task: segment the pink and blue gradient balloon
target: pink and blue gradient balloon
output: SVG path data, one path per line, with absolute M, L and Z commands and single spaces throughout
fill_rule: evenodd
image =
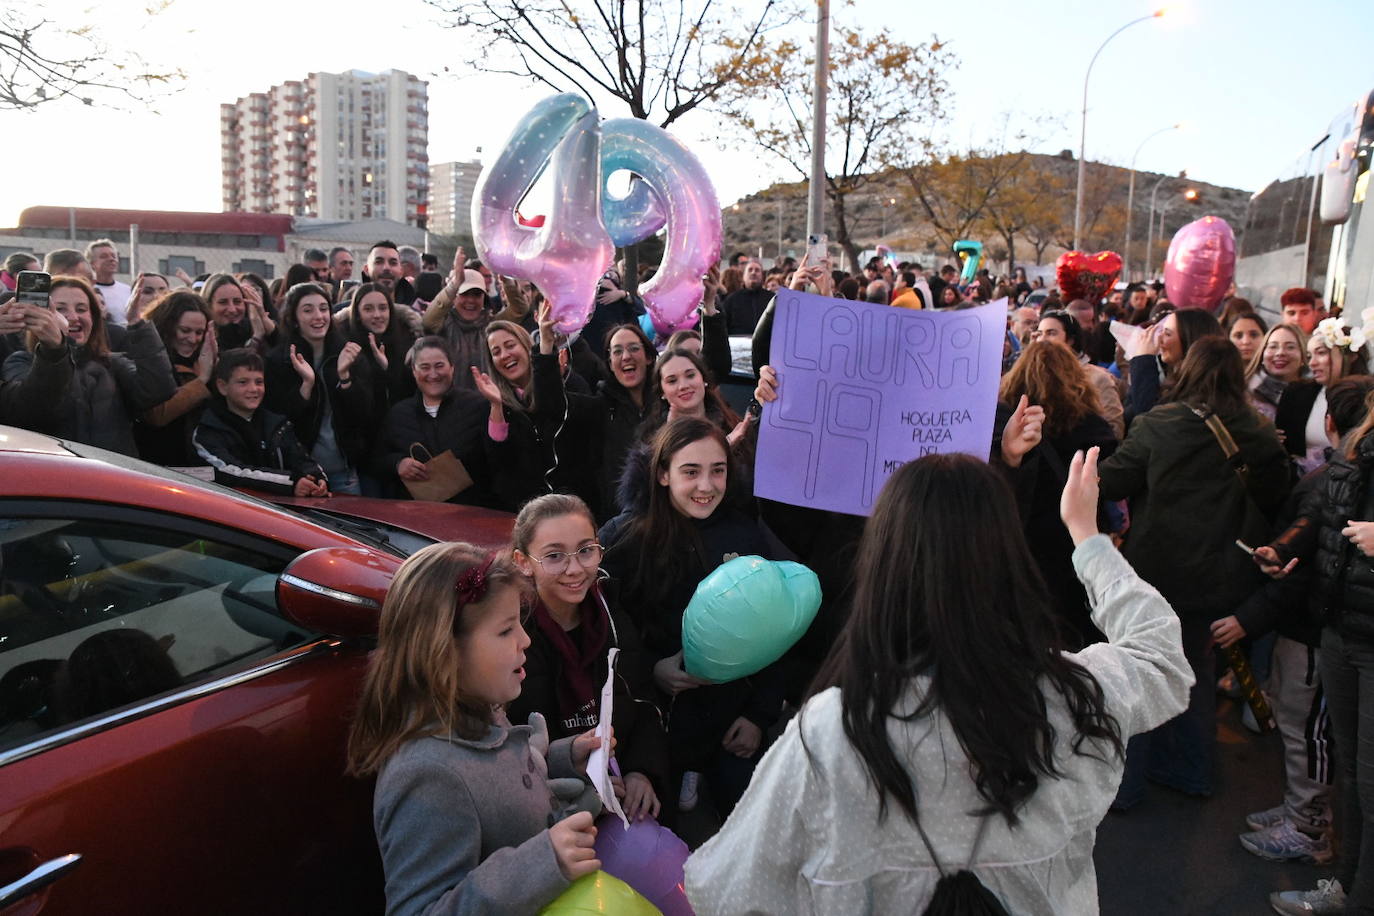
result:
M 639 290 L 658 332 L 665 335 L 695 323 L 694 311 L 702 299 L 702 278 L 711 265 L 718 261 L 721 241 L 721 214 L 714 188 L 702 164 L 689 149 L 665 130 L 639 119 L 611 119 L 602 124 L 601 178 L 605 221 L 617 245 L 631 245 L 665 228 L 665 250 L 655 276 Z M 630 193 L 621 200 L 605 195 L 605 184 L 611 175 L 622 170 L 632 172 L 639 180 L 632 183 Z
M 601 132 L 596 110 L 580 95 L 563 93 L 541 100 L 522 118 L 496 160 L 481 174 L 473 194 L 472 219 L 476 251 L 492 272 L 533 282 L 549 301 L 558 331 L 569 334 L 585 326 L 593 308 L 599 279 L 611 263 L 614 248 L 601 216 Z M 552 168 L 553 198 L 541 228 L 521 225 L 516 216 L 517 208 L 546 167 Z
M 1233 232 L 1224 219 L 1210 215 L 1181 227 L 1171 241 L 1166 257 L 1164 269 L 1165 288 L 1169 301 L 1179 308 L 1214 309 L 1224 297 L 1234 277 L 1235 269 L 1235 241 Z

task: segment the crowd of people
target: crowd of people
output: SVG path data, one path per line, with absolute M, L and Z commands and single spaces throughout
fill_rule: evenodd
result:
M 1366 373 L 1365 332 L 1303 288 L 1286 291 L 1274 326 L 1234 294 L 1212 311 L 1173 308 L 1160 285 L 1130 284 L 1095 301 L 1035 295 L 1039 283 L 873 260 L 854 275 L 802 260 L 765 266 L 739 254 L 704 276 L 697 328 L 659 338 L 619 266 L 601 277 L 591 321 L 577 334 L 560 334 L 540 291 L 457 254 L 446 277 L 432 257 L 382 239 L 367 250 L 355 281 L 352 251 L 311 251 L 278 282 L 247 274 L 118 279 L 114 242 L 47 253 L 50 308 L 0 295 L 0 421 L 173 467 L 203 467 L 231 486 L 310 498 L 341 494 L 438 500 L 517 512 L 511 549 L 493 556 L 454 542 L 427 547 L 406 561 L 387 598 L 348 753 L 351 772 L 377 778 L 374 814 L 391 912 L 533 912 L 597 865 L 587 764 L 614 647 L 615 791 L 628 815 L 673 824 L 700 805 L 712 805 L 725 825 L 687 864 L 687 888 L 698 913 L 753 911 L 887 912 L 951 892 L 961 865 L 1012 912 L 1090 912 L 1097 903 L 1090 848 L 1101 817 L 1147 803 L 1152 783 L 1202 800 L 1212 794 L 1219 650 L 1242 645 L 1267 691 L 1286 754 L 1280 804 L 1251 814 L 1239 843 L 1264 859 L 1334 862 L 1332 782 L 1344 778 L 1340 873 L 1314 890 L 1274 895 L 1281 914 L 1373 908 L 1374 814 L 1374 753 L 1359 737 L 1374 714 L 1363 675 L 1374 672 L 1374 378 Z M 766 363 L 775 291 L 782 287 L 896 307 L 958 310 L 1005 298 L 1009 307 L 996 435 L 986 459 L 930 455 L 895 472 L 868 520 L 753 497 L 757 421 L 788 380 Z M 736 555 L 802 561 L 818 575 L 824 600 L 811 631 L 778 662 L 733 683 L 704 682 L 684 668 L 681 618 L 700 581 Z M 741 417 L 717 386 L 732 367 L 730 336 L 754 337 L 755 398 Z M 22 252 L 6 258 L 0 284 L 40 264 Z

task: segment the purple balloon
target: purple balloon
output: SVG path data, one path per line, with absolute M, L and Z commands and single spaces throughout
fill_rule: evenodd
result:
M 474 240 L 478 255 L 494 273 L 527 280 L 536 285 L 550 303 L 556 327 L 565 334 L 583 328 L 591 314 L 599 280 L 611 263 L 614 249 L 601 216 L 600 147 L 601 134 L 596 110 L 580 95 L 565 93 L 542 99 L 522 118 L 496 160 L 482 172 L 474 191 L 472 209 Z M 518 225 L 515 210 L 547 165 L 551 167 L 555 196 L 541 228 Z
M 601 170 L 603 194 L 605 178 L 617 171 L 628 170 L 640 178 L 624 201 L 610 200 L 605 204 L 607 224 L 614 226 L 618 244 L 633 244 L 666 226 L 665 251 L 655 276 L 639 290 L 660 335 L 694 325 L 694 311 L 702 299 L 704 273 L 719 260 L 721 237 L 721 215 L 714 188 L 702 164 L 688 148 L 663 129 L 638 119 L 611 119 L 602 124 L 603 143 Z
M 1234 277 L 1235 263 L 1235 240 L 1232 230 L 1223 219 L 1210 215 L 1183 226 L 1172 239 L 1166 257 L 1164 271 L 1165 288 L 1170 302 L 1181 308 L 1197 308 L 1212 309 L 1220 303 Z
M 684 890 L 684 864 L 690 853 L 686 844 L 671 831 L 650 818 L 630 822 L 628 829 L 615 815 L 605 815 L 597 821 L 597 833 L 594 848 L 604 871 L 623 881 L 654 905 L 666 916 L 695 916 Z

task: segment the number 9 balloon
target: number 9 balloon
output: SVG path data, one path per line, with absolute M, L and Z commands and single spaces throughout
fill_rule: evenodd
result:
M 665 251 L 657 273 L 640 291 L 657 330 L 664 335 L 695 324 L 695 307 L 701 302 L 703 274 L 719 257 L 721 234 L 720 208 L 711 182 L 699 160 L 681 142 L 662 129 L 639 119 L 612 119 L 602 125 L 601 177 L 604 219 L 616 246 L 627 246 L 648 237 L 666 225 Z M 606 183 L 612 174 L 625 169 L 639 177 L 626 197 L 618 200 L 606 193 Z
M 532 281 L 549 301 L 558 331 L 569 334 L 585 325 L 593 308 L 598 281 L 610 264 L 614 251 L 601 215 L 600 175 L 600 131 L 595 109 L 579 95 L 565 92 L 542 100 L 522 118 L 494 163 L 482 172 L 474 191 L 471 216 L 477 253 L 494 273 Z M 553 201 L 542 228 L 520 225 L 515 210 L 548 164 L 552 166 Z

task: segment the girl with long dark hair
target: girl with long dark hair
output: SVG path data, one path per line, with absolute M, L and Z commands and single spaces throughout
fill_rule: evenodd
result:
M 1127 423 L 1134 417 L 1146 413 L 1160 402 L 1162 386 L 1176 376 L 1188 352 L 1197 341 L 1205 337 L 1225 337 L 1221 326 L 1209 312 L 1201 309 L 1171 310 L 1142 336 L 1141 352 L 1129 361 L 1129 388 L 1125 406 Z
M 340 408 L 342 396 L 353 380 L 340 376 L 339 359 L 344 346 L 343 336 L 333 324 L 329 297 L 324 288 L 314 283 L 301 283 L 289 288 L 282 304 L 281 342 L 265 358 L 267 388 L 265 398 L 266 407 L 292 421 L 299 441 L 325 472 L 331 492 L 359 495 L 361 491 L 355 468 L 369 452 L 369 431 L 353 424 L 354 414 Z
M 177 387 L 172 398 L 143 413 L 134 431 L 141 455 L 145 460 L 162 465 L 176 467 L 204 465 L 204 461 L 194 447 L 192 436 L 205 406 L 211 397 L 211 382 L 218 352 L 210 311 L 201 296 L 189 290 L 181 289 L 164 294 L 154 302 L 146 315 L 162 339 L 171 364 Z M 136 287 L 131 302 L 142 295 Z
M 1180 647 L 1178 622 L 1157 590 L 1140 580 L 1097 527 L 1096 453 L 1073 457 L 1060 508 L 1074 546 L 1073 563 L 1093 602 L 1093 620 L 1111 640 L 1070 655 L 1056 638 L 1052 601 L 1019 529 L 1005 520 L 1015 514 L 1012 494 L 998 471 L 967 455 L 933 455 L 905 465 L 888 479 L 862 537 L 851 616 L 814 684 L 809 701 L 765 759 L 732 818 L 687 862 L 687 894 L 699 916 L 735 911 L 744 899 L 755 912 L 918 913 L 931 898 L 943 870 L 966 866 L 1010 913 L 1093 913 L 1098 909 L 1092 849 L 1096 827 L 1108 809 L 1121 774 L 1123 738 L 1157 725 L 1183 708 L 1191 678 Z M 1007 439 L 1020 441 L 1020 428 L 1008 430 Z
M 678 805 L 686 810 L 696 805 L 698 774 L 704 774 L 718 809 L 727 813 L 743 791 L 761 753 L 764 735 L 778 718 L 786 685 L 781 664 L 775 664 L 751 677 L 724 684 L 708 684 L 690 676 L 683 668 L 681 634 L 683 614 L 701 580 L 732 556 L 776 557 L 778 552 L 758 522 L 735 507 L 738 479 L 723 431 L 709 419 L 688 417 L 671 421 L 655 436 L 647 466 L 633 465 L 626 473 L 642 475 L 642 502 L 628 509 L 629 518 L 613 535 L 609 525 L 602 528 L 606 571 L 621 584 L 623 603 L 654 663 L 653 677 L 669 715 L 668 727 L 673 789 L 682 786 Z
M 639 430 L 652 410 L 653 400 L 651 379 L 657 355 L 653 342 L 636 322 L 612 327 L 606 337 L 605 357 L 610 370 L 610 377 L 600 382 L 595 395 L 597 405 L 604 415 L 605 431 L 599 477 L 602 501 L 600 517 L 603 521 L 623 509 L 618 487 L 627 456 L 639 440 Z
M 1263 543 L 1289 488 L 1288 460 L 1273 425 L 1250 406 L 1239 355 L 1227 338 L 1209 335 L 1193 343 L 1159 406 L 1135 420 L 1116 454 L 1101 464 L 1101 492 L 1106 499 L 1128 499 L 1132 519 L 1122 552 L 1141 576 L 1162 592 L 1182 620 L 1183 644 L 1197 679 L 1186 714 L 1133 741 L 1117 807 L 1127 809 L 1143 799 L 1146 778 L 1192 796 L 1210 797 L 1215 736 L 1215 677 L 1210 625 L 1233 611 L 1259 585 L 1253 565 L 1235 543 L 1238 538 L 1249 544 Z M 1235 459 L 1229 458 L 1218 434 L 1225 433 L 1239 450 Z M 1245 467 L 1244 480 L 1236 471 Z

